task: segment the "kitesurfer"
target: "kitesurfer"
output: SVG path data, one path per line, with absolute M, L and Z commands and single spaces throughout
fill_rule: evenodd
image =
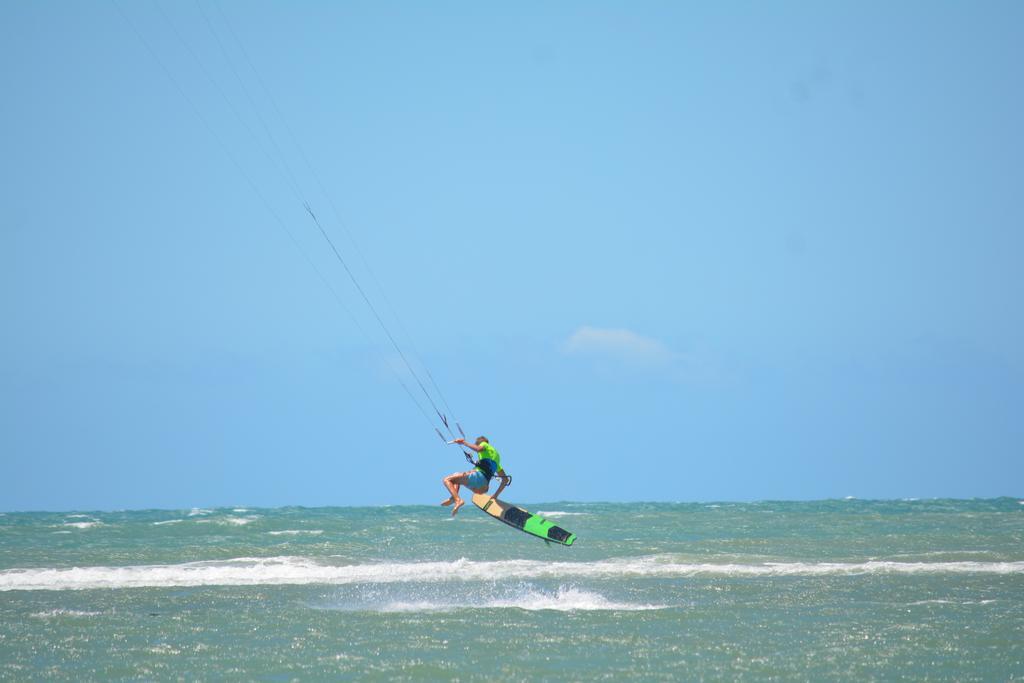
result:
M 478 453 L 478 459 L 473 470 L 451 474 L 443 479 L 444 486 L 450 492 L 451 496 L 440 504 L 443 506 L 454 505 L 451 513 L 453 517 L 464 504 L 459 495 L 460 486 L 466 486 L 478 494 L 483 494 L 487 493 L 491 479 L 495 476 L 501 477 L 502 483 L 492 497 L 496 498 L 510 482 L 510 478 L 501 467 L 501 459 L 497 450 L 491 445 L 486 437 L 480 435 L 473 444 L 469 444 L 462 438 L 457 439 L 453 442 L 465 446 Z

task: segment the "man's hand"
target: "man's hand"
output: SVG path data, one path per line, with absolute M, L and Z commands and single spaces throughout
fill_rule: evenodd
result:
M 457 438 L 455 439 L 454 439 L 453 443 L 458 444 L 465 445 L 465 439 L 463 438 Z

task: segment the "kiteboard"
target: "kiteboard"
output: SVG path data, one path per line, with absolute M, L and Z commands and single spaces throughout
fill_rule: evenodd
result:
M 549 542 L 556 542 L 570 547 L 576 539 L 576 535 L 565 530 L 550 521 L 521 508 L 494 498 L 490 495 L 477 493 L 473 495 L 472 502 L 484 512 L 508 525 Z

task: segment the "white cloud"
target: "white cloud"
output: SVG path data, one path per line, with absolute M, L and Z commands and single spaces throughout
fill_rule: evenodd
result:
M 671 364 L 677 356 L 671 350 L 658 340 L 643 336 L 627 329 L 607 328 L 599 328 L 583 326 L 571 334 L 563 346 L 565 352 L 572 354 L 602 355 L 634 363 L 662 366 Z

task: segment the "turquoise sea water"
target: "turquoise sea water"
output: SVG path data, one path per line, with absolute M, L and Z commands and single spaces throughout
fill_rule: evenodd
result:
M 647 504 L 526 503 L 580 536 L 574 547 L 550 546 L 495 521 L 469 505 L 454 520 L 440 507 L 234 509 L 0 514 L 0 679 L 18 680 L 182 679 L 337 680 L 764 680 L 1014 680 L 1024 678 L 1024 502 L 1004 497 L 990 500 L 861 501 Z

